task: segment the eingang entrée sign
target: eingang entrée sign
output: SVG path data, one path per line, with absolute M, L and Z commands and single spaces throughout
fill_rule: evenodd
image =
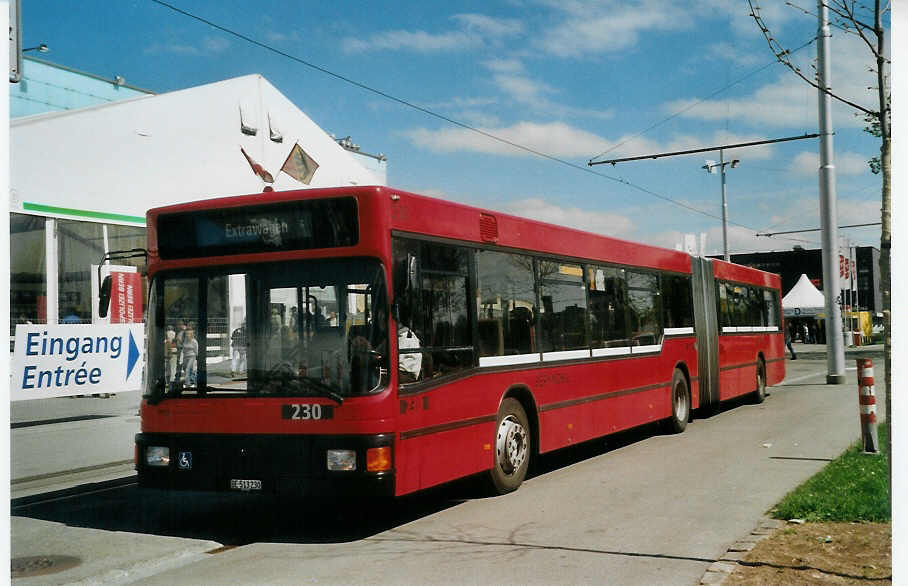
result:
M 17 325 L 15 347 L 12 363 L 10 398 L 14 401 L 87 394 L 120 392 L 141 389 L 144 359 L 143 352 L 143 323 L 102 325 Z

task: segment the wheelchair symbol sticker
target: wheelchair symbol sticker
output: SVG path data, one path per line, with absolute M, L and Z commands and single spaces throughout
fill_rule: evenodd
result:
M 190 470 L 192 467 L 192 456 L 191 452 L 183 451 L 179 452 L 178 459 L 178 465 L 179 469 L 186 470 Z

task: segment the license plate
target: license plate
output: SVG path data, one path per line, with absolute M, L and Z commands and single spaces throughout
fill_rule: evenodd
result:
M 230 479 L 230 489 L 233 490 L 247 491 L 262 490 L 262 481 L 255 479 Z

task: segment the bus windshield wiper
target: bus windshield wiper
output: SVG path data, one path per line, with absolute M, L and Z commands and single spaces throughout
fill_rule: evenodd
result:
M 298 379 L 307 383 L 312 387 L 322 392 L 326 396 L 341 405 L 343 404 L 344 398 L 330 387 L 316 378 L 307 376 L 300 376 Z

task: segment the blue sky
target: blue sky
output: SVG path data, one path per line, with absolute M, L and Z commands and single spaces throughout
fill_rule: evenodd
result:
M 585 163 L 605 151 L 612 158 L 813 133 L 817 128 L 817 92 L 775 60 L 743 0 L 629 1 L 516 0 L 497 2 L 224 2 L 172 0 L 173 5 L 326 69 L 485 132 L 581 168 L 532 155 L 346 83 L 275 54 L 147 0 L 80 2 L 29 0 L 23 3 L 23 46 L 47 43 L 52 51 L 41 58 L 107 77 L 121 75 L 132 85 L 164 92 L 259 72 L 329 133 L 351 137 L 367 152 L 387 154 L 390 186 L 671 248 L 685 233 L 707 233 L 707 252 L 722 252 L 720 178 L 701 169 L 705 159 L 718 159 L 717 153 L 590 167 Z M 794 246 L 819 247 L 818 232 L 771 238 L 755 237 L 755 231 L 779 231 L 819 227 L 817 140 L 804 140 L 725 153 L 742 162 L 727 174 L 731 251 L 780 250 Z M 879 222 L 880 180 L 865 162 L 879 151 L 878 140 L 863 132 L 864 122 L 846 107 L 834 106 L 839 224 Z M 874 108 L 870 53 L 858 38 L 834 29 L 832 87 L 855 101 Z M 761 3 L 762 17 L 785 48 L 796 49 L 816 36 L 816 18 L 776 0 Z M 840 230 L 857 244 L 879 246 L 879 227 Z M 815 42 L 792 56 L 808 72 L 817 52 Z M 706 212 L 698 214 L 648 192 Z

